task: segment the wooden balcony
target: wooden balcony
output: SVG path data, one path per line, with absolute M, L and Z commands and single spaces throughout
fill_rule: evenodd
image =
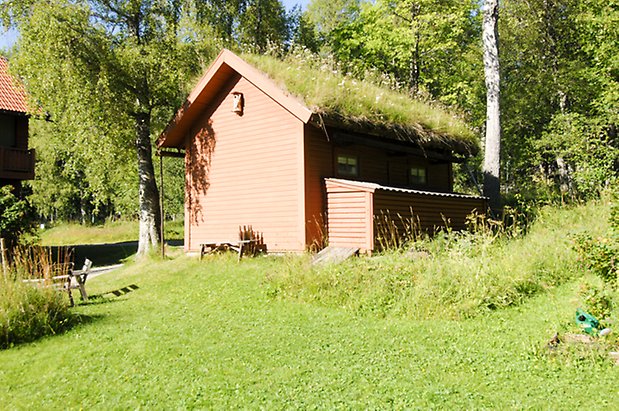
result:
M 19 180 L 29 180 L 34 179 L 35 155 L 35 151 L 32 149 L 25 149 L 9 147 L 0 147 L 0 179 Z

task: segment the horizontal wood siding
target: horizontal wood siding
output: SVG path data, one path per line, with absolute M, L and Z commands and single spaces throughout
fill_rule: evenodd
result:
M 427 177 L 428 183 L 427 190 L 432 191 L 432 190 L 441 191 L 452 191 L 451 169 L 449 163 L 429 163 L 427 167 Z M 424 187 L 420 189 L 425 190 Z
M 326 195 L 324 187 L 324 178 L 333 176 L 333 146 L 329 141 L 323 130 L 310 125 L 306 125 L 304 134 L 305 156 L 305 209 L 306 231 L 306 242 L 309 247 L 318 250 L 324 245 L 325 237 L 327 235 L 326 218 Z
M 232 241 L 238 240 L 238 225 L 252 225 L 254 230 L 262 232 L 269 251 L 301 251 L 305 249 L 303 173 L 303 123 L 244 78 L 238 77 L 222 88 L 211 107 L 206 107 L 202 116 L 191 131 L 186 156 L 188 193 L 186 200 L 186 249 L 196 251 L 201 243 Z M 244 112 L 241 116 L 232 111 L 232 92 L 243 93 Z
M 406 230 L 411 221 L 415 222 L 421 230 L 433 232 L 437 227 L 444 227 L 447 223 L 452 229 L 460 230 L 465 228 L 466 217 L 474 211 L 482 213 L 486 210 L 485 199 L 448 197 L 415 193 L 407 193 L 385 190 L 376 190 L 374 197 L 374 209 L 375 223 L 384 223 L 385 218 L 389 219 L 401 230 Z
M 345 146 L 335 146 L 333 164 L 336 164 L 335 155 L 349 155 L 357 157 L 358 161 L 359 175 L 355 177 L 337 175 L 336 168 L 330 177 L 342 178 L 360 181 L 377 183 L 383 185 L 401 187 L 410 187 L 409 174 L 410 167 L 414 165 L 427 168 L 427 185 L 413 188 L 422 190 L 443 191 L 451 191 L 451 182 L 450 167 L 449 163 L 437 163 L 420 156 L 391 154 L 384 150 L 355 144 Z
M 328 236 L 329 246 L 340 247 L 356 247 L 363 251 L 371 251 L 373 242 L 372 211 L 372 193 L 359 190 L 359 191 L 331 186 L 327 185 L 327 196 Z

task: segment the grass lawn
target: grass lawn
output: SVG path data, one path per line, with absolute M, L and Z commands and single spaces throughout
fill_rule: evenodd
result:
M 64 223 L 39 231 L 39 235 L 41 240 L 41 244 L 47 246 L 54 246 L 113 243 L 125 242 L 138 240 L 139 225 L 137 220 L 135 221 L 121 221 L 107 222 L 101 225 L 83 225 L 76 223 Z M 183 221 L 166 221 L 165 226 L 165 236 L 166 240 L 183 240 Z
M 616 409 L 619 405 L 619 368 L 591 355 L 548 355 L 545 346 L 556 330 L 572 321 L 575 309 L 576 283 L 569 283 L 537 296 L 516 307 L 498 310 L 472 319 L 458 320 L 413 321 L 395 317 L 361 316 L 342 308 L 269 297 L 266 276 L 290 266 L 288 259 L 271 257 L 238 262 L 225 256 L 201 261 L 181 256 L 172 261 L 132 264 L 116 272 L 89 280 L 90 292 L 99 293 L 134 284 L 140 288 L 120 297 L 98 300 L 76 308 L 86 321 L 64 334 L 0 351 L 0 404 L 7 409 L 80 409 L 259 408 L 270 409 L 293 408 L 350 409 L 419 408 L 472 409 L 485 408 Z

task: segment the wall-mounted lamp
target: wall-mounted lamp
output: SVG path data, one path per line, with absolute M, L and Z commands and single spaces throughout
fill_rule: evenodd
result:
M 232 111 L 236 113 L 241 116 L 243 113 L 244 103 L 243 94 L 239 92 L 234 92 L 232 93 L 233 97 L 233 106 Z

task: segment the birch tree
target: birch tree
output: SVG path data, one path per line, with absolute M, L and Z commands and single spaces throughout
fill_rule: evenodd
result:
M 3 24 L 9 22 L 17 26 L 21 34 L 14 57 L 20 66 L 30 92 L 49 110 L 57 110 L 53 115 L 74 117 L 72 124 L 78 130 L 102 130 L 120 128 L 113 137 L 118 145 L 130 147 L 134 150 L 137 173 L 139 229 L 138 255 L 144 254 L 160 241 L 160 217 L 159 196 L 152 159 L 152 139 L 156 121 L 169 118 L 170 108 L 178 105 L 183 73 L 183 65 L 180 57 L 182 45 L 177 38 L 181 16 L 181 2 L 174 0 L 81 0 L 76 1 L 56 0 L 40 1 L 25 0 L 6 3 L 2 14 Z M 61 93 L 71 100 L 70 113 L 62 113 L 53 98 Z M 66 83 L 79 92 L 67 94 Z
M 485 149 L 483 169 L 484 183 L 484 195 L 489 197 L 491 209 L 496 210 L 500 207 L 500 157 L 501 137 L 500 106 L 499 102 L 500 92 L 499 58 L 498 51 L 498 30 L 499 4 L 498 0 L 484 0 L 482 8 L 483 19 L 482 28 L 483 55 L 486 90 L 486 120 Z

